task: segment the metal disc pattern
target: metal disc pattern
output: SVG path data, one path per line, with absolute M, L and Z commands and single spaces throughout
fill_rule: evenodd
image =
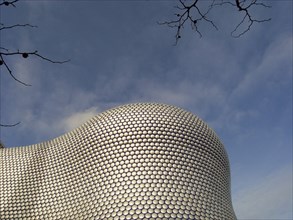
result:
M 101 113 L 80 127 L 53 140 L 30 146 L 0 149 L 0 219 L 236 219 L 231 202 L 230 187 L 230 174 L 228 158 L 224 147 L 214 132 L 200 119 L 189 112 L 169 105 L 152 103 L 140 103 L 121 106 Z

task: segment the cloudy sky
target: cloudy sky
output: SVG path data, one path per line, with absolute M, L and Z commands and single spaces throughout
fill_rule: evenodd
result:
M 175 30 L 156 23 L 174 18 L 176 1 L 98 1 L 34 1 L 20 1 L 16 7 L 1 7 L 1 24 L 31 23 L 39 28 L 21 28 L 1 31 L 1 47 L 31 51 L 38 50 L 40 54 L 52 59 L 61 60 L 71 59 L 67 64 L 52 64 L 33 57 L 26 59 L 19 57 L 10 57 L 7 61 L 16 77 L 33 86 L 26 87 L 14 81 L 1 66 L 1 124 L 7 124 L 21 121 L 20 125 L 10 128 L 1 128 L 1 140 L 6 147 L 34 144 L 56 137 L 74 128 L 95 115 L 109 108 L 132 102 L 161 102 L 178 106 L 193 112 L 205 121 L 214 129 L 225 145 L 230 159 L 232 182 L 232 193 L 234 208 L 239 219 L 292 219 L 292 0 L 266 1 L 273 8 L 252 10 L 255 18 L 273 18 L 270 22 L 254 25 L 249 32 L 240 38 L 232 38 L 230 33 L 243 17 L 230 6 L 217 8 L 210 14 L 219 29 L 217 32 L 209 23 L 200 23 L 202 39 L 186 24 L 181 39 L 175 47 Z

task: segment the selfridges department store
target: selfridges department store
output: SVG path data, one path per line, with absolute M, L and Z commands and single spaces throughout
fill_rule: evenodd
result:
M 0 219 L 154 219 L 236 219 L 231 202 L 229 162 L 226 151 L 216 135 L 203 121 L 191 113 L 176 107 L 160 104 L 143 103 L 124 105 L 107 111 L 98 115 L 80 127 L 64 135 L 52 140 L 31 146 L 8 148 L 0 147 Z

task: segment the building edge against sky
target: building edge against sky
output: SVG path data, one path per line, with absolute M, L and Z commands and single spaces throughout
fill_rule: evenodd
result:
M 230 187 L 230 168 L 227 154 L 221 142 L 214 132 L 200 119 L 189 112 L 170 105 L 151 103 L 140 103 L 120 106 L 101 113 L 80 127 L 66 134 L 52 140 L 38 144 L 29 146 L 12 148 L 1 148 L 0 153 L 2 175 L 0 177 L 0 218 L 10 219 L 21 218 L 87 218 L 110 219 L 114 218 L 141 219 L 181 218 L 190 219 L 236 219 L 232 205 Z

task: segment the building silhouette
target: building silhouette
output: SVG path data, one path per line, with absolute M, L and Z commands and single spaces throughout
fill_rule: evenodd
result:
M 0 219 L 217 219 L 221 220 L 236 219 L 231 202 L 230 185 L 230 171 L 228 158 L 224 147 L 214 132 L 200 119 L 191 113 L 176 107 L 163 104 L 147 103 L 139 103 L 121 106 L 101 113 L 80 127 L 68 133 L 49 141 L 29 146 L 9 148 L 0 148 Z

